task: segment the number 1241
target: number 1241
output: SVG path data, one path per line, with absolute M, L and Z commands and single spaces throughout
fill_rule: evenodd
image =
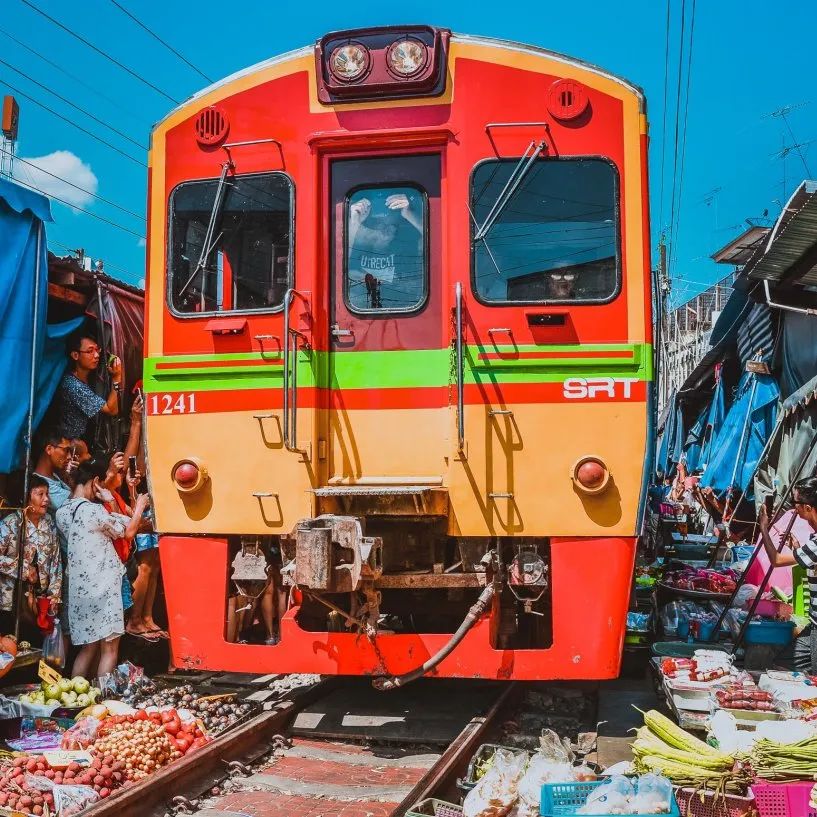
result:
M 195 393 L 174 395 L 170 394 L 153 394 L 148 397 L 149 414 L 154 415 L 187 414 L 196 412 L 195 401 Z

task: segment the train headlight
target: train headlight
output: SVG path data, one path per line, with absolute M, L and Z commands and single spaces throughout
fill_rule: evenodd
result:
M 423 70 L 427 63 L 428 57 L 428 50 L 425 44 L 413 38 L 405 38 L 392 44 L 387 51 L 386 60 L 388 68 L 392 73 L 399 77 L 411 77 Z
M 352 82 L 358 80 L 366 74 L 369 68 L 371 59 L 368 49 L 357 43 L 351 42 L 338 47 L 332 52 L 329 64 L 332 74 L 339 80 L 345 82 Z
M 178 491 L 185 493 L 192 493 L 200 490 L 208 479 L 208 473 L 206 468 L 197 458 L 190 458 L 181 460 L 174 465 L 171 470 L 171 478 Z
M 571 467 L 571 478 L 577 490 L 588 495 L 594 495 L 602 493 L 608 486 L 610 479 L 610 473 L 606 465 L 600 458 L 593 456 L 583 456 Z

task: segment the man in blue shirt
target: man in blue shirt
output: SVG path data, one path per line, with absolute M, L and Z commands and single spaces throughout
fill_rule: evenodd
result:
M 66 469 L 71 453 L 71 441 L 59 430 L 46 433 L 42 440 L 41 452 L 35 467 L 35 474 L 41 477 L 48 483 L 49 503 L 49 510 L 52 514 L 70 499 L 71 490 L 59 475 Z
M 58 425 L 70 438 L 81 438 L 86 434 L 88 422 L 100 413 L 117 417 L 119 411 L 119 395 L 122 379 L 122 367 L 120 359 L 113 356 L 108 367 L 112 381 L 112 387 L 106 400 L 98 394 L 90 387 L 90 381 L 99 368 L 101 351 L 95 339 L 87 334 L 77 332 L 69 343 L 70 371 L 66 372 L 61 381 L 59 389 L 60 403 L 60 419 Z

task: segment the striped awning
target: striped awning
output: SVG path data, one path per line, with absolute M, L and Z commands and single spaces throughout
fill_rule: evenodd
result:
M 764 252 L 756 254 L 743 270 L 752 279 L 781 283 L 797 283 L 801 285 L 817 285 L 817 181 L 808 180 L 803 182 L 788 201 L 768 238 Z

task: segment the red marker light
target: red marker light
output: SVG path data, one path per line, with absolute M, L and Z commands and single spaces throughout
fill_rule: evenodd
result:
M 576 462 L 571 470 L 571 477 L 576 488 L 583 493 L 590 494 L 599 494 L 607 488 L 610 478 L 610 473 L 605 463 L 599 458 L 592 456 L 586 456 L 581 458 Z
M 187 459 L 179 462 L 174 466 L 171 472 L 171 478 L 179 491 L 187 493 L 193 492 L 201 488 L 207 478 L 207 470 L 198 462 L 191 459 Z

